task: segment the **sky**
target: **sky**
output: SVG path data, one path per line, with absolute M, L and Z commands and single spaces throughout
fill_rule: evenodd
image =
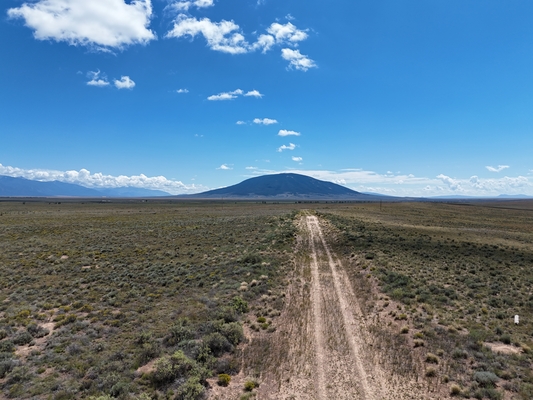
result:
M 533 194 L 533 1 L 437 0 L 318 1 L 314 0 L 2 0 L 0 12 L 0 175 L 75 183 L 90 187 L 133 186 L 166 191 L 173 194 L 192 193 L 232 185 L 253 176 L 290 171 L 341 184 L 355 190 L 401 196 L 412 196 Z

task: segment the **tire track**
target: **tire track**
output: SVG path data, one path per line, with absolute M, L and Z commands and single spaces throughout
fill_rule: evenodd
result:
M 312 300 L 315 318 L 314 325 L 318 371 L 323 370 L 326 350 L 322 332 L 326 325 L 320 312 L 322 307 L 320 292 L 320 279 L 317 247 L 324 251 L 327 257 L 327 267 L 332 279 L 335 299 L 341 311 L 344 333 L 350 348 L 352 366 L 357 375 L 357 382 L 360 390 L 359 397 L 363 400 L 378 400 L 383 398 L 381 390 L 385 383 L 372 364 L 364 363 L 363 342 L 361 327 L 361 312 L 348 280 L 343 271 L 338 271 L 336 266 L 343 267 L 336 256 L 337 264 L 332 256 L 332 252 L 326 242 L 316 216 L 306 216 L 306 223 L 310 238 L 310 246 L 312 262 L 313 281 L 312 285 L 313 289 Z M 327 377 L 318 375 L 319 399 L 327 399 L 325 384 Z M 355 309 L 356 318 L 351 309 Z

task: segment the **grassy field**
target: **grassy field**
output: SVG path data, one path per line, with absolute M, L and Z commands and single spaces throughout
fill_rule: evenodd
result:
M 89 202 L 0 202 L 0 398 L 72 399 L 76 398 L 169 399 L 197 399 L 206 392 L 208 378 L 219 377 L 220 386 L 242 369 L 253 378 L 269 368 L 265 363 L 276 344 L 277 316 L 284 311 L 284 295 L 289 271 L 293 270 L 298 211 L 309 208 L 331 227 L 330 245 L 349 268 L 351 280 L 367 314 L 375 316 L 374 334 L 377 348 L 395 374 L 421 380 L 435 399 L 442 393 L 479 398 L 533 399 L 533 317 L 533 203 L 520 201 L 471 203 L 278 204 L 183 202 L 155 202 L 91 203 Z M 261 339 L 243 351 L 244 331 L 257 332 Z M 505 354 L 490 350 L 489 345 L 501 345 Z M 513 324 L 514 315 L 520 315 L 520 325 Z

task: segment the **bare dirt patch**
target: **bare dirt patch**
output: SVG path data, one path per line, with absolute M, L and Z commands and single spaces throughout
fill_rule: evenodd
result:
M 494 352 L 496 353 L 511 354 L 518 354 L 522 352 L 523 351 L 519 348 L 511 345 L 507 345 L 503 343 L 491 343 L 487 342 L 483 344 Z

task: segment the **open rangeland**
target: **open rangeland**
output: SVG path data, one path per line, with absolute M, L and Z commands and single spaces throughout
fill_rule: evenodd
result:
M 464 203 L 306 203 L 263 204 L 259 203 L 140 201 L 119 202 L 53 201 L 0 202 L 0 397 L 45 399 L 110 398 L 135 399 L 248 399 L 439 399 L 451 396 L 496 399 L 533 399 L 532 349 L 533 343 L 533 203 L 519 201 Z

